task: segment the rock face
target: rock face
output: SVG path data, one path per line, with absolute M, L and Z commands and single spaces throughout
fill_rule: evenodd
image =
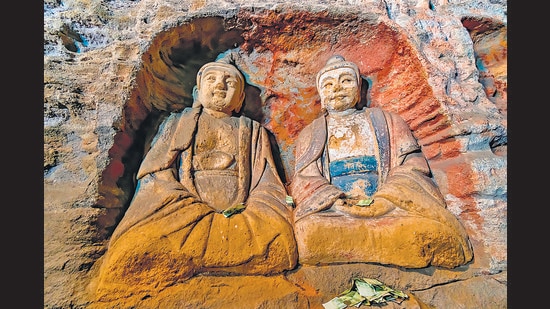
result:
M 507 254 L 507 8 L 505 1 L 343 1 L 328 5 L 323 1 L 305 1 L 299 4 L 240 1 L 144 1 L 100 1 L 44 2 L 44 308 L 317 308 L 348 288 L 353 277 L 373 277 L 412 296 L 397 308 L 506 308 Z M 358 65 L 364 79 L 366 104 L 397 113 L 406 121 L 421 146 L 449 209 L 466 228 L 474 250 L 474 261 L 450 270 L 436 267 L 407 268 L 366 263 L 331 265 L 301 265 L 279 276 L 198 276 L 151 294 L 96 302 L 93 292 L 94 280 L 111 235 L 125 213 L 136 189 L 136 173 L 161 122 L 171 113 L 192 105 L 196 74 L 201 65 L 231 50 L 239 55 L 236 65 L 246 74 L 246 100 L 242 112 L 269 130 L 278 172 L 287 187 L 293 180 L 295 142 L 299 132 L 319 115 L 321 110 L 314 77 L 332 54 L 341 54 Z

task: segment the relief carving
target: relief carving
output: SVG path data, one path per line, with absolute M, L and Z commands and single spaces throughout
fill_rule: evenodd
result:
M 294 216 L 300 263 L 312 265 L 361 262 L 372 262 L 412 268 L 419 268 L 431 265 L 451 268 L 465 264 L 473 259 L 473 251 L 465 230 L 453 214 L 447 210 L 445 200 L 435 184 L 430 178 L 430 169 L 419 145 L 405 122 L 396 114 L 377 108 L 357 108 L 361 93 L 361 77 L 357 65 L 337 55 L 330 58 L 317 75 L 317 87 L 325 113 L 303 129 L 295 142 L 295 173 L 290 189 L 296 205 Z
M 316 76 L 317 87 L 325 113 L 304 128 L 295 141 L 295 168 L 290 190 L 295 206 L 294 210 L 286 201 L 287 192 L 277 172 L 267 130 L 256 121 L 239 114 L 244 100 L 245 79 L 229 57 L 205 64 L 198 72 L 193 106 L 172 114 L 162 124 L 137 174 L 138 184 L 132 202 L 112 236 L 97 279 L 97 293 L 99 301 L 107 301 L 114 290 L 127 293 L 150 292 L 184 281 L 198 274 L 247 275 L 272 275 L 295 269 L 298 264 L 317 265 L 365 262 L 419 268 L 430 265 L 451 268 L 468 263 L 473 257 L 473 251 L 465 230 L 455 216 L 447 210 L 445 200 L 430 177 L 430 169 L 419 145 L 406 123 L 396 114 L 377 108 L 357 108 L 361 98 L 361 77 L 357 66 L 340 56 L 333 56 Z
M 139 169 L 137 176 L 139 182 L 133 199 L 127 211 L 111 237 L 108 249 L 99 273 L 97 291 L 99 300 L 107 300 L 112 291 L 151 291 L 186 280 L 200 273 L 261 275 L 276 274 L 294 268 L 297 262 L 297 251 L 291 221 L 291 207 L 285 202 L 286 190 L 276 171 L 267 131 L 257 122 L 245 116 L 236 116 L 243 104 L 245 79 L 239 70 L 227 59 L 205 64 L 197 73 L 196 94 L 193 106 L 171 115 L 162 125 Z M 224 212 L 229 209 L 238 209 L 232 213 Z

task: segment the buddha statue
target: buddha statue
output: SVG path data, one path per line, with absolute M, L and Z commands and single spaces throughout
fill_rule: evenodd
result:
M 364 262 L 412 268 L 423 268 L 431 265 L 447 268 L 453 268 L 467 263 L 473 259 L 472 247 L 465 229 L 458 220 L 446 207 L 446 203 L 431 175 L 431 171 L 419 145 L 405 121 L 396 114 L 374 107 L 358 108 L 361 94 L 361 77 L 357 65 L 337 55 L 330 58 L 317 75 L 316 84 L 324 113 L 304 128 L 295 141 L 295 167 L 293 179 L 289 189 L 295 203 L 294 226 L 298 248 L 300 264 L 317 265 Z
M 162 123 L 137 173 L 137 187 L 130 205 L 111 237 L 99 271 L 96 289 L 99 301 L 107 300 L 119 294 L 151 293 L 199 274 L 230 275 L 272 275 L 294 268 L 297 263 L 297 249 L 292 227 L 292 208 L 286 202 L 286 190 L 277 172 L 267 131 L 256 121 L 239 114 L 244 101 L 245 78 L 230 60 L 223 58 L 217 61 L 207 63 L 198 70 L 193 106 L 172 114 Z

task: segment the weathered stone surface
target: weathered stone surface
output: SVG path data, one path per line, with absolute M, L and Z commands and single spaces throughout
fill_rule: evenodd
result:
M 44 2 L 44 278 L 44 308 L 84 308 L 90 306 L 88 290 L 97 260 L 104 254 L 106 241 L 126 210 L 135 188 L 135 173 L 166 110 L 177 110 L 190 105 L 192 83 L 198 66 L 230 48 L 239 47 L 243 56 L 238 64 L 247 74 L 247 96 L 259 98 L 245 103 L 244 112 L 264 125 L 272 133 L 279 171 L 287 184 L 292 180 L 293 142 L 300 130 L 316 117 L 320 109 L 314 81 L 315 74 L 331 53 L 341 53 L 360 64 L 371 85 L 368 96 L 373 104 L 398 113 L 405 119 L 422 146 L 448 207 L 466 227 L 474 248 L 474 261 L 465 267 L 446 271 L 433 268 L 410 270 L 377 265 L 353 265 L 300 267 L 281 278 L 227 279 L 226 284 L 236 293 L 224 292 L 236 304 L 251 308 L 279 308 L 289 304 L 296 308 L 316 308 L 345 289 L 353 276 L 374 277 L 395 288 L 401 288 L 415 295 L 418 300 L 411 308 L 422 305 L 438 308 L 506 308 L 507 242 L 507 190 L 506 185 L 507 107 L 506 38 L 507 12 L 506 1 L 340 1 L 329 6 L 322 1 L 309 1 L 292 5 L 274 2 L 224 1 L 173 1 L 143 0 L 138 2 L 114 1 L 90 1 Z M 203 298 L 188 288 L 194 283 L 201 293 L 218 290 L 214 279 L 207 276 L 181 285 L 175 285 L 150 298 L 118 300 L 121 305 L 138 308 L 168 308 L 181 306 L 200 307 Z M 226 308 L 232 306 L 211 300 L 205 308 Z M 254 293 L 257 297 L 247 303 L 243 294 Z M 294 290 L 286 280 L 307 288 Z
M 240 111 L 244 98 L 245 78 L 227 57 L 224 61 L 208 61 L 197 73 L 197 94 L 192 107 L 171 115 L 162 124 L 137 173 L 138 184 L 131 204 L 110 238 L 107 252 L 102 258 L 95 298 L 99 301 L 110 301 L 153 292 L 181 282 L 203 273 L 215 274 L 270 275 L 293 269 L 297 263 L 296 243 L 291 221 L 292 207 L 287 204 L 285 186 L 278 176 L 267 132 L 259 123 L 245 116 L 232 116 Z M 234 215 L 225 213 L 239 205 L 244 208 Z
M 409 296 L 408 300 L 400 304 L 388 302 L 384 308 L 441 308 L 475 308 L 479 305 L 485 308 L 506 308 L 506 278 L 505 273 L 489 276 L 475 277 L 471 271 L 465 270 L 446 271 L 433 268 L 421 270 L 407 270 L 368 264 L 345 264 L 332 266 L 302 267 L 285 275 L 275 276 L 198 276 L 184 283 L 168 287 L 158 293 L 146 295 L 136 295 L 126 298 L 90 304 L 88 308 L 254 308 L 310 308 L 321 309 L 323 304 L 351 287 L 352 278 L 374 278 L 404 292 Z

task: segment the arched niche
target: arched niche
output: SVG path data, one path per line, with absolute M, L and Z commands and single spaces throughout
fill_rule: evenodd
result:
M 196 73 L 203 64 L 230 50 L 238 55 L 236 64 L 243 72 L 248 83 L 246 100 L 242 112 L 265 126 L 272 135 L 275 155 L 281 177 L 287 183 L 292 181 L 294 140 L 301 129 L 320 114 L 320 104 L 315 85 L 315 76 L 331 55 L 340 54 L 357 64 L 365 80 L 367 104 L 399 113 L 404 118 L 420 141 L 427 140 L 450 125 L 448 117 L 444 114 L 427 81 L 428 75 L 414 48 L 405 35 L 392 25 L 373 14 L 337 11 L 273 10 L 257 10 L 242 8 L 232 17 L 213 16 L 193 18 L 183 24 L 168 29 L 156 35 L 142 56 L 142 64 L 135 76 L 135 85 L 125 106 L 120 128 L 109 154 L 110 162 L 102 174 L 100 185 L 100 199 L 97 206 L 106 210 L 97 223 L 103 233 L 100 237 L 107 238 L 121 219 L 135 191 L 135 174 L 160 123 L 169 112 L 178 111 L 192 104 L 192 89 L 196 82 Z

